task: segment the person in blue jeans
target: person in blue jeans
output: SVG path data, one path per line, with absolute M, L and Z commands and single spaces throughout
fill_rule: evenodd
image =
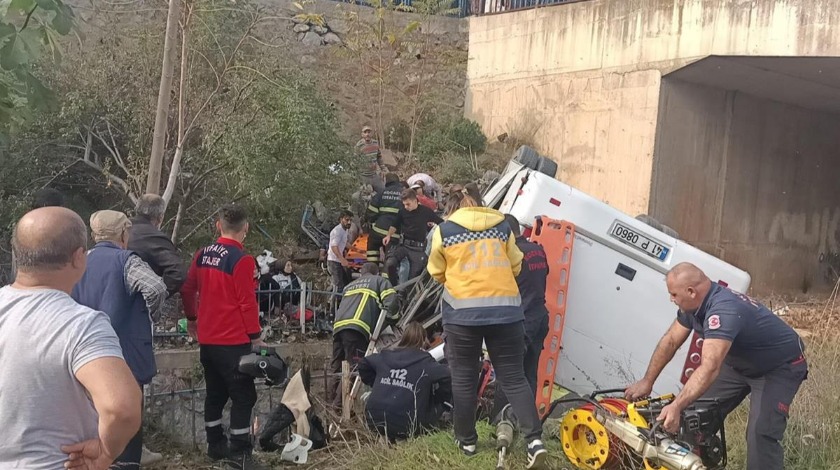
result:
M 445 354 L 451 370 L 452 380 L 454 433 L 460 449 L 467 456 L 475 455 L 477 438 L 475 423 L 478 383 L 483 341 L 486 345 L 498 382 L 508 399 L 527 443 L 528 468 L 544 468 L 547 452 L 541 439 L 542 427 L 535 405 L 535 393 L 527 382 L 523 368 L 525 345 L 524 315 L 516 277 L 520 273 L 523 254 L 516 244 L 513 232 L 501 212 L 481 206 L 466 188 L 452 193 L 448 206 L 456 210 L 435 229 L 427 267 L 431 276 L 444 286 L 442 297 L 442 320 L 444 332 Z

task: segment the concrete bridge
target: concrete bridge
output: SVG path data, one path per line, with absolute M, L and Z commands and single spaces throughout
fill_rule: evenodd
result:
M 837 252 L 840 221 L 840 11 L 836 0 L 589 0 L 471 17 L 466 116 L 478 121 L 491 139 L 503 133 L 528 141 L 559 164 L 558 178 L 632 215 L 647 213 L 676 229 L 685 240 L 752 273 L 756 291 L 782 290 L 797 291 L 830 287 L 836 278 L 825 277 L 831 255 Z

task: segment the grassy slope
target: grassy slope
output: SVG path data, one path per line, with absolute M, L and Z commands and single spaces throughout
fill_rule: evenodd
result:
M 806 352 L 810 366 L 809 378 L 803 384 L 791 408 L 791 415 L 784 441 L 786 470 L 840 470 L 840 376 L 838 370 L 840 363 L 840 337 L 837 333 L 840 313 L 832 302 L 829 309 L 824 302 L 798 308 L 789 319 L 794 326 L 806 328 L 815 335 L 806 337 Z M 384 469 L 417 469 L 433 465 L 435 469 L 495 469 L 496 455 L 489 425 L 479 423 L 479 455 L 471 459 L 464 458 L 457 451 L 450 431 L 415 439 L 395 447 L 374 449 L 356 454 L 347 468 Z M 747 400 L 728 417 L 726 425 L 729 461 L 728 469 L 746 469 L 746 444 L 745 437 L 749 400 Z M 573 469 L 564 457 L 558 440 L 547 426 L 544 439 L 549 447 L 551 469 Z M 506 469 L 524 468 L 525 459 L 522 440 L 518 439 Z
M 362 469 L 416 470 L 433 465 L 437 469 L 495 469 L 497 460 L 497 452 L 495 448 L 495 441 L 491 436 L 493 429 L 486 421 L 478 422 L 477 429 L 479 435 L 478 454 L 469 458 L 462 455 L 457 449 L 451 432 L 443 432 L 414 439 L 386 449 L 381 448 L 373 452 L 359 453 L 357 458 L 352 461 L 352 467 Z M 511 454 L 506 457 L 506 468 L 526 468 L 526 459 L 523 440 L 518 437 L 511 450 Z M 555 438 L 548 442 L 551 468 L 556 469 L 569 468 L 565 460 L 560 457 L 562 453 L 559 443 Z

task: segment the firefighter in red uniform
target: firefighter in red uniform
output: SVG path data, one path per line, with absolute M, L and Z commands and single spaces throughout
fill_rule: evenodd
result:
M 250 435 L 252 410 L 257 400 L 254 378 L 238 372 L 239 357 L 250 353 L 253 345 L 265 345 L 260 339 L 259 311 L 254 289 L 253 277 L 256 267 L 255 259 L 244 252 L 243 242 L 249 227 L 244 207 L 227 204 L 220 209 L 216 226 L 222 236 L 215 243 L 198 250 L 191 264 L 186 281 L 181 291 L 190 333 L 200 343 L 200 358 L 204 371 L 207 391 L 205 401 L 204 415 L 209 457 L 214 460 L 223 460 L 235 469 L 259 469 L 266 468 L 253 460 Z M 230 442 L 224 434 L 222 426 L 222 413 L 229 397 L 232 403 L 230 417 Z

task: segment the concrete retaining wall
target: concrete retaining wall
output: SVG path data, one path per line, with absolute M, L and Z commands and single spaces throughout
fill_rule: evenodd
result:
M 819 255 L 837 252 L 840 223 L 840 186 L 836 183 L 840 164 L 840 116 L 811 110 L 739 93 L 675 81 L 665 80 L 662 87 L 662 103 L 651 201 L 652 215 L 678 230 L 681 236 L 705 250 L 739 266 L 749 266 L 756 286 L 787 286 L 791 289 L 825 287 Z
M 790 129 L 811 132 L 803 123 L 820 121 L 821 130 L 832 126 L 799 108 L 783 109 L 768 102 L 750 103 L 745 95 L 729 98 L 742 102 L 730 132 L 746 132 L 742 139 L 730 140 L 730 149 L 740 155 L 738 167 L 730 165 L 729 171 L 748 183 L 736 190 L 704 180 L 718 177 L 723 170 L 719 158 L 723 143 L 726 92 L 671 97 L 695 109 L 688 121 L 672 123 L 673 109 L 663 117 L 658 108 L 664 75 L 711 55 L 732 56 L 840 56 L 840 10 L 834 0 L 760 0 L 748 3 L 730 0 L 594 0 L 471 18 L 466 116 L 479 122 L 491 139 L 503 133 L 526 141 L 559 163 L 558 178 L 632 215 L 651 212 L 679 230 L 685 239 L 753 273 L 756 287 L 792 289 L 820 276 L 814 267 L 820 250 L 833 248 L 826 238 L 834 223 L 836 206 L 828 202 L 835 193 L 824 181 L 826 166 L 817 171 L 795 158 L 794 150 L 821 155 L 809 161 L 826 165 L 829 142 L 824 137 L 796 146 Z M 653 160 L 671 159 L 677 179 L 665 184 L 653 173 L 664 171 Z M 808 188 L 800 197 L 783 199 L 765 194 L 771 184 L 793 191 Z M 765 121 L 762 112 L 802 117 L 794 126 L 789 120 Z M 668 141 L 655 146 L 658 125 L 675 133 Z M 776 151 L 757 146 L 759 139 L 781 137 Z M 677 216 L 692 204 L 701 204 L 692 218 Z M 680 137 L 689 134 L 692 145 L 684 148 Z M 678 167 L 681 157 L 696 173 Z M 759 119 L 758 129 L 750 120 Z

